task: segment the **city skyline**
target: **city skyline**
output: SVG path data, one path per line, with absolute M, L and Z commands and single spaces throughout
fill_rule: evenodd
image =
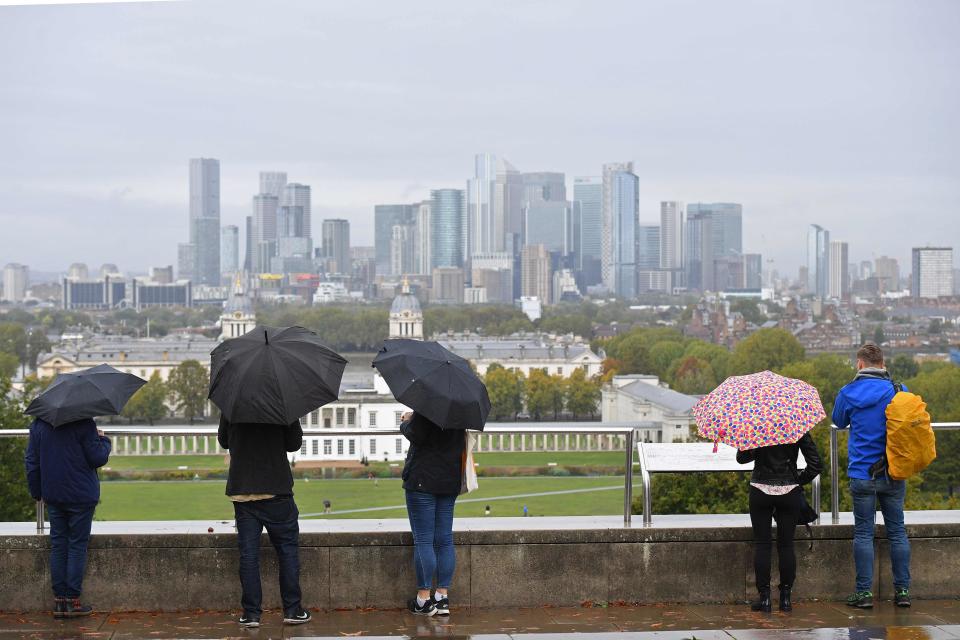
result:
M 564 171 L 569 194 L 575 177 L 599 175 L 603 163 L 632 160 L 639 179 L 641 225 L 657 220 L 660 201 L 739 202 L 749 214 L 743 245 L 763 248 L 781 273 L 794 273 L 804 261 L 805 225 L 819 221 L 850 243 L 852 261 L 887 255 L 909 265 L 911 245 L 960 244 L 960 229 L 950 223 L 959 198 L 956 113 L 960 98 L 956 76 L 960 47 L 950 33 L 960 8 L 952 2 L 896 3 L 702 5 L 609 3 L 616 13 L 569 2 L 514 7 L 501 3 L 465 8 L 426 2 L 376 11 L 290 2 L 300 19 L 280 22 L 256 53 L 246 45 L 261 34 L 266 4 L 245 3 L 224 11 L 213 3 L 169 3 L 1 8 L 0 79 L 11 97 L 0 109 L 8 152 L 1 158 L 0 261 L 30 263 L 37 270 L 60 270 L 72 262 L 108 259 L 131 271 L 176 262 L 188 205 L 181 164 L 187 157 L 213 157 L 221 160 L 221 224 L 244 226 L 258 172 L 281 168 L 313 188 L 313 218 L 347 218 L 356 245 L 372 245 L 372 209 L 378 203 L 426 201 L 431 189 L 464 188 L 474 154 L 486 152 L 506 158 L 522 172 Z M 481 64 L 502 69 L 467 89 L 452 79 Z M 442 100 L 427 99 L 426 88 L 442 80 L 451 87 Z M 480 44 L 491 28 L 499 34 L 494 53 Z M 600 60 L 617 60 L 611 74 L 592 74 Z M 347 36 L 363 31 L 375 48 Z M 38 256 L 33 248 L 43 244 L 53 250 Z

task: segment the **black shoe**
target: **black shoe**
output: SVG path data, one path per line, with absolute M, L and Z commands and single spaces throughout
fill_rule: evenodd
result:
M 894 600 L 897 607 L 902 607 L 906 608 L 911 606 L 911 601 L 908 589 L 900 589 L 896 591 Z
M 772 606 L 771 601 L 770 590 L 768 587 L 758 589 L 759 593 L 758 599 L 751 603 L 751 610 L 757 612 L 764 612 L 768 613 L 771 612 Z
M 67 618 L 90 616 L 94 611 L 91 606 L 82 604 L 79 598 L 64 598 L 62 604 L 62 609 L 60 617 Z
M 63 618 L 65 609 L 65 598 L 60 597 L 56 597 L 54 607 L 52 612 L 53 618 Z
M 437 608 L 429 597 L 423 605 L 419 605 L 416 598 L 413 598 L 408 601 L 408 610 L 416 615 L 432 616 L 437 613 Z
M 779 610 L 783 612 L 788 612 L 792 611 L 791 594 L 792 587 L 780 585 L 779 590 Z
M 247 628 L 258 628 L 260 625 L 260 617 L 256 615 L 244 613 L 238 620 L 240 626 Z
M 434 605 L 436 609 L 436 615 L 445 616 L 450 616 L 449 603 L 449 598 L 446 596 L 444 596 L 439 599 L 434 598 Z
M 873 607 L 873 596 L 871 591 L 867 590 L 868 591 L 858 591 L 848 597 L 845 603 L 849 606 L 857 608 L 870 609 Z
M 284 616 L 283 623 L 289 625 L 296 625 L 308 623 L 312 618 L 310 612 L 302 608 L 300 608 L 294 615 Z

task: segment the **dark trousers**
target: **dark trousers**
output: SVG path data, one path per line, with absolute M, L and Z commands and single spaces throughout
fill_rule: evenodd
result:
M 780 496 L 767 495 L 752 485 L 749 492 L 749 507 L 754 539 L 754 561 L 757 590 L 769 589 L 771 577 L 772 533 L 772 523 L 775 519 L 777 526 L 777 546 L 781 587 L 792 587 L 796 577 L 796 559 L 794 547 L 795 530 L 802 503 L 802 489 L 797 487 L 787 494 Z
M 53 592 L 56 597 L 79 598 L 82 591 L 82 583 L 86 565 L 88 544 L 96 504 L 80 505 L 60 505 L 48 504 L 47 508 L 50 524 L 50 566 Z
M 265 500 L 234 503 L 240 555 L 239 572 L 242 590 L 242 605 L 244 613 L 259 617 L 262 611 L 262 595 L 259 565 L 259 552 L 262 532 L 265 527 L 270 540 L 276 550 L 279 568 L 279 584 L 285 617 L 296 614 L 301 606 L 301 592 L 299 578 L 298 538 L 299 534 L 298 518 L 299 512 L 292 496 L 280 496 Z

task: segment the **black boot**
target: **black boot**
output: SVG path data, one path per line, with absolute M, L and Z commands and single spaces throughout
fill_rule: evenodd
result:
M 788 612 L 792 611 L 791 594 L 792 586 L 780 585 L 779 590 L 780 597 L 779 602 L 779 611 Z
M 771 594 L 769 586 L 765 587 L 758 587 L 759 597 L 758 599 L 751 603 L 751 610 L 757 612 L 771 612 L 772 607 L 771 602 Z

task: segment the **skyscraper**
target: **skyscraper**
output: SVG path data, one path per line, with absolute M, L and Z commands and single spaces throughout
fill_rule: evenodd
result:
M 660 225 L 638 225 L 637 281 L 637 293 L 652 291 L 663 291 L 667 289 L 669 280 L 668 276 L 669 272 L 660 269 L 661 259 L 661 248 L 662 242 L 661 229 Z
M 350 274 L 351 270 L 350 245 L 350 226 L 349 221 L 342 219 L 325 219 L 322 223 L 322 256 L 333 259 L 333 272 L 344 274 Z
M 718 259 L 742 255 L 742 205 L 735 203 L 696 203 L 687 205 L 687 218 L 685 228 L 685 255 L 687 287 L 703 291 L 723 288 L 717 286 L 715 261 Z
M 605 288 L 619 296 L 628 299 L 636 298 L 636 264 L 638 244 L 639 179 L 633 172 L 633 162 L 604 164 L 603 169 L 603 186 L 601 244 L 602 254 L 601 258 L 602 278 Z
M 881 256 L 875 260 L 875 266 L 874 273 L 878 280 L 880 291 L 899 291 L 901 286 L 900 283 L 901 278 L 899 265 L 896 259 L 885 256 Z
M 521 174 L 523 186 L 523 198 L 524 204 L 540 201 L 566 201 L 566 191 L 565 174 L 558 172 L 529 172 Z
M 376 263 L 376 270 L 378 275 L 392 275 L 391 264 L 391 248 L 393 237 L 393 228 L 397 225 L 408 225 L 414 222 L 412 204 L 386 204 L 376 205 L 374 211 Z
M 552 282 L 551 261 L 549 253 L 544 245 L 527 245 L 522 248 L 521 257 L 521 295 L 525 297 L 538 297 L 543 304 L 551 304 L 552 290 Z
M 846 300 L 849 296 L 849 266 L 848 243 L 840 241 L 830 241 L 829 258 L 830 263 L 829 274 L 829 297 L 841 300 Z
M 574 250 L 576 257 L 576 268 L 581 287 L 585 290 L 587 286 L 595 285 L 601 283 L 603 184 L 601 178 L 591 177 L 577 177 L 574 181 Z
M 297 207 L 302 207 L 302 225 L 298 233 L 295 237 L 307 238 L 311 246 L 310 253 L 312 253 L 311 190 L 310 186 L 297 183 L 289 183 L 284 186 L 280 200 L 280 206 Z
M 432 204 L 430 199 L 414 204 L 414 225 L 415 231 L 414 254 L 414 270 L 416 274 L 429 275 L 432 271 L 432 252 L 431 235 L 432 231 L 431 222 Z
M 430 231 L 431 267 L 458 267 L 463 268 L 466 258 L 467 226 L 465 207 L 465 191 L 458 189 L 438 189 L 431 191 L 430 220 Z
M 661 201 L 660 228 L 660 268 L 668 273 L 668 291 L 685 285 L 683 276 L 684 268 L 684 218 L 683 203 L 676 201 Z
M 572 252 L 572 225 L 570 204 L 565 201 L 553 201 L 539 200 L 526 203 L 524 210 L 524 238 L 527 245 L 544 245 L 548 251 L 565 256 Z
M 763 285 L 763 268 L 762 255 L 755 253 L 748 253 L 743 255 L 744 265 L 744 286 L 748 289 L 760 289 Z
M 478 154 L 475 158 L 475 175 L 467 181 L 468 243 L 470 257 L 475 254 L 506 251 L 513 252 L 518 248 L 522 231 L 522 205 L 524 190 L 521 174 L 506 160 L 491 154 Z
M 392 228 L 390 255 L 391 263 L 390 274 L 398 276 L 413 273 L 414 267 L 415 225 L 411 224 L 397 224 Z
M 280 198 L 287 183 L 287 176 L 286 172 L 260 172 L 259 177 L 259 193 L 271 195 Z
M 807 243 L 807 290 L 816 297 L 822 299 L 829 294 L 830 242 L 829 231 L 818 225 L 814 224 L 809 227 Z
M 945 247 L 921 247 L 912 249 L 911 295 L 916 299 L 932 299 L 953 296 L 954 282 L 953 249 Z
M 278 231 L 278 214 L 279 198 L 273 194 L 262 193 L 254 196 L 252 200 L 253 209 L 252 220 L 252 226 L 253 236 L 251 241 L 252 257 L 251 270 L 256 273 L 270 273 L 272 258 L 276 255 Z
M 245 216 L 245 236 L 244 240 L 245 250 L 243 266 L 244 270 L 249 272 L 252 271 L 253 261 L 253 215 Z
M 221 265 L 220 269 L 222 274 L 233 274 L 239 270 L 239 228 L 235 225 L 224 225 L 221 230 Z
M 29 268 L 25 265 L 14 263 L 8 263 L 3 270 L 3 290 L 2 301 L 16 303 L 20 302 L 24 300 L 29 280 Z
M 189 172 L 190 192 L 189 209 L 190 243 L 194 247 L 193 272 L 189 274 L 194 283 L 218 285 L 220 281 L 220 190 L 219 161 L 215 159 L 195 158 L 190 160 Z

